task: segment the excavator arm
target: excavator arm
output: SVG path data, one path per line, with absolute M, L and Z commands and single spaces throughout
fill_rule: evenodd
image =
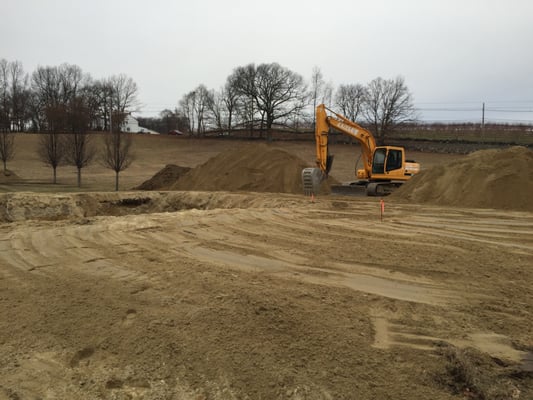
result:
M 373 152 L 376 147 L 375 139 L 370 132 L 349 119 L 326 108 L 325 104 L 320 104 L 316 109 L 315 137 L 316 151 L 316 162 L 317 168 L 305 168 L 302 172 L 302 179 L 304 191 L 307 194 L 317 193 L 321 182 L 327 178 L 333 162 L 333 156 L 329 154 L 328 147 L 328 139 L 330 128 L 334 128 L 338 131 L 355 139 L 360 143 L 362 149 L 363 169 L 356 172 L 359 179 L 369 179 L 371 173 Z
M 358 179 L 368 179 L 371 174 L 373 153 L 376 146 L 375 139 L 371 133 L 354 122 L 341 115 L 329 110 L 333 115 L 327 115 L 327 109 L 323 103 L 317 107 L 316 112 L 315 139 L 317 160 L 316 161 L 317 166 L 326 176 L 331 168 L 332 158 L 328 151 L 328 137 L 330 128 L 333 128 L 344 134 L 354 138 L 360 143 L 363 155 L 364 173 L 361 170 L 358 174 Z

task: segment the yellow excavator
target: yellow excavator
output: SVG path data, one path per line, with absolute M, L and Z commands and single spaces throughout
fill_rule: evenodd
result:
M 324 104 L 319 104 L 316 109 L 315 139 L 316 143 L 316 161 L 317 167 L 305 168 L 302 172 L 302 179 L 304 192 L 309 195 L 318 193 L 322 181 L 327 178 L 333 162 L 333 156 L 328 153 L 328 137 L 330 128 L 354 138 L 360 143 L 362 152 L 363 169 L 355 170 L 358 181 L 343 187 L 366 186 L 366 194 L 370 196 L 384 196 L 389 194 L 396 188 L 420 171 L 420 165 L 413 161 L 405 159 L 405 151 L 403 147 L 391 146 L 376 146 L 376 142 L 371 132 L 365 129 L 347 118 L 328 109 Z M 347 193 L 346 189 L 341 192 Z

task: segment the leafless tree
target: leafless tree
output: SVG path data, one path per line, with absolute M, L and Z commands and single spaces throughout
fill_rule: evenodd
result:
M 245 66 L 235 68 L 231 75 L 227 79 L 226 90 L 232 93 L 235 109 L 242 123 L 247 126 L 250 132 L 250 136 L 253 136 L 255 119 L 258 111 L 256 106 L 257 98 L 256 83 L 257 71 L 255 64 L 249 64 Z
M 21 61 L 11 62 L 10 68 L 11 86 L 10 92 L 11 114 L 11 124 L 12 130 L 23 131 L 25 127 L 25 122 L 30 118 L 30 108 L 31 94 L 29 86 L 29 76 L 24 72 Z
M 9 72 L 10 66 L 9 62 L 5 59 L 0 59 L 0 128 L 3 131 L 10 131 L 10 105 L 9 82 Z
M 50 108 L 54 109 L 58 107 L 67 107 L 72 100 L 78 96 L 90 78 L 82 72 L 78 66 L 66 64 L 63 64 L 58 67 L 39 67 L 32 73 L 32 89 L 34 93 L 36 106 L 40 114 L 46 119 L 45 111 Z
M 138 89 L 137 85 L 132 78 L 128 77 L 123 74 L 111 76 L 105 83 L 111 88 L 112 101 L 113 109 L 120 113 L 132 112 L 138 105 L 137 94 L 138 96 Z
M 67 111 L 65 106 L 50 106 L 45 109 L 45 115 L 47 123 L 47 130 L 40 135 L 37 151 L 39 159 L 46 165 L 50 166 L 53 170 L 53 184 L 57 184 L 57 167 L 62 164 L 65 155 L 64 136 L 63 132 L 66 128 L 67 120 Z
M 206 121 L 206 113 L 209 104 L 213 103 L 213 94 L 207 89 L 205 85 L 200 85 L 195 89 L 196 95 L 196 107 L 195 112 L 197 120 L 197 130 L 199 135 L 203 135 L 206 130 L 207 119 Z
M 313 110 L 313 127 L 316 122 L 316 108 L 318 104 L 319 100 L 322 96 L 322 92 L 325 84 L 322 73 L 319 67 L 315 66 L 312 71 L 310 93 Z
M 207 126 L 207 113 L 210 106 L 214 103 L 213 93 L 207 89 L 205 85 L 199 85 L 196 89 L 186 94 L 180 101 L 180 106 L 189 121 L 189 133 L 200 136 L 205 133 Z
M 13 158 L 14 154 L 14 134 L 7 129 L 0 129 L 0 158 L 3 163 L 3 171 L 4 175 L 8 175 L 7 166 L 7 162 Z
M 397 78 L 388 80 L 377 78 L 370 82 L 367 87 L 365 99 L 365 105 L 363 113 L 367 121 L 370 125 L 379 143 L 383 144 L 387 135 L 388 135 L 401 123 L 415 120 L 416 116 L 412 96 L 407 87 L 402 76 Z
M 209 113 L 209 118 L 217 129 L 221 131 L 225 129 L 227 125 L 226 112 L 224 100 L 224 91 L 219 92 L 213 92 L 208 102 L 207 106 Z
M 232 134 L 231 133 L 233 126 L 236 121 L 238 113 L 239 103 L 239 94 L 235 87 L 231 83 L 229 78 L 223 89 L 221 97 L 224 104 L 227 117 L 227 128 L 228 134 Z
M 266 122 L 267 133 L 270 139 L 271 130 L 273 123 L 277 121 L 283 121 L 301 109 L 301 99 L 305 97 L 306 93 L 306 87 L 302 77 L 298 74 L 276 63 L 262 64 L 257 67 L 257 75 L 256 82 L 257 94 L 256 101 L 258 109 L 263 112 Z
M 332 83 L 330 82 L 326 82 L 323 87 L 322 93 L 320 99 L 320 103 L 327 104 L 333 104 L 333 96 L 334 88 Z
M 161 111 L 159 115 L 160 117 L 163 129 L 159 128 L 158 130 L 165 132 L 170 132 L 168 131 L 179 129 L 177 130 L 184 129 L 180 126 L 182 122 L 182 117 L 179 113 L 177 109 L 173 111 L 169 109 L 164 109 L 166 110 Z M 145 126 L 150 127 L 146 125 L 142 125 Z
M 88 131 L 90 120 L 90 113 L 84 97 L 80 96 L 71 100 L 68 110 L 67 119 L 67 125 L 69 130 L 66 134 L 64 143 L 65 149 L 65 160 L 67 164 L 74 165 L 77 169 L 77 185 L 81 188 L 81 171 L 93 161 L 96 151 L 92 141 L 92 136 Z
M 119 173 L 129 167 L 133 160 L 131 152 L 132 138 L 131 133 L 127 133 L 121 132 L 120 127 L 125 116 L 123 113 L 117 113 L 112 115 L 112 132 L 106 133 L 104 135 L 104 152 L 102 157 L 102 161 L 105 167 L 115 171 L 115 190 L 119 191 Z
M 347 84 L 345 85 L 340 85 L 337 90 L 335 96 L 335 105 L 339 111 L 341 113 L 349 119 L 356 122 L 360 115 L 364 105 L 365 96 L 366 92 L 364 86 L 360 84 Z

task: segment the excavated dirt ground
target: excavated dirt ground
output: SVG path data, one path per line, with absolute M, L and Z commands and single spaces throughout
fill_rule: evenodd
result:
M 385 215 L 381 222 L 378 199 L 322 196 L 312 200 L 297 194 L 197 191 L 68 192 L 74 178 L 62 170 L 59 192 L 46 181 L 29 151 L 10 167 L 18 180 L 1 181 L 0 216 L 0 399 L 500 399 L 533 399 L 533 212 L 454 207 L 385 198 Z M 135 188 L 169 164 L 195 168 L 236 144 L 225 142 L 202 143 L 143 137 L 137 141 L 139 165 L 123 175 L 123 184 Z M 112 183 L 112 175 L 96 166 L 87 172 L 85 183 L 93 190 Z M 353 160 L 338 158 L 333 174 L 341 181 L 353 173 Z M 292 143 L 282 147 L 288 152 L 312 160 L 312 146 Z M 415 158 L 428 165 L 443 165 L 458 158 L 417 154 Z M 353 148 L 337 147 L 338 153 L 352 156 Z M 25 149 L 31 149 L 32 140 L 24 137 Z M 40 193 L 20 192 L 33 187 Z

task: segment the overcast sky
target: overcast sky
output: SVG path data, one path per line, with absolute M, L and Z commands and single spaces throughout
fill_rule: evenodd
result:
M 151 115 L 165 108 L 174 108 L 182 96 L 200 84 L 218 90 L 235 67 L 244 65 L 276 62 L 300 74 L 308 80 L 315 66 L 320 68 L 326 80 L 333 84 L 366 83 L 377 77 L 389 79 L 402 75 L 425 119 L 458 120 L 481 117 L 481 103 L 486 102 L 488 120 L 514 119 L 533 123 L 533 0 L 527 0 L 187 0 L 0 0 L 2 10 L 0 28 L 0 58 L 21 61 L 26 71 L 31 73 L 37 66 L 58 65 L 65 62 L 77 65 L 97 79 L 124 72 L 138 83 L 143 116 Z M 453 110 L 475 109 L 477 111 L 428 111 L 428 109 Z M 504 113 L 494 109 L 516 111 Z

